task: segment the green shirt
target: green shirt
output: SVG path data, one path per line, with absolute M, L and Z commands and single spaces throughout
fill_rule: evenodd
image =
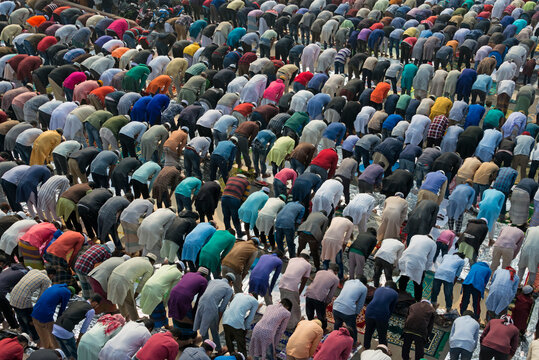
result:
M 130 120 L 125 116 L 121 115 L 117 115 L 119 116 L 114 116 L 110 118 L 102 124 L 102 127 L 110 129 L 115 136 L 116 137 L 118 137 L 119 132 L 122 127 L 129 123 Z
M 145 65 L 138 65 L 127 71 L 126 76 L 128 76 L 138 80 L 142 80 L 140 79 L 145 78 L 150 74 L 150 72 L 149 68 Z
M 220 271 L 221 258 L 230 252 L 236 241 L 236 237 L 226 230 L 217 230 L 210 239 L 206 245 L 204 245 L 200 252 L 199 259 L 199 265 L 206 267 L 212 272 Z
M 487 112 L 483 121 L 483 127 L 487 124 L 493 126 L 491 127 L 497 128 L 499 125 L 500 120 L 504 117 L 504 115 L 502 111 L 497 109 L 492 109 Z
M 203 63 L 196 63 L 191 66 L 186 70 L 186 74 L 192 75 L 192 76 L 196 75 L 200 75 L 200 74 L 208 69 L 206 65 Z
M 175 193 L 188 197 L 192 197 L 191 196 L 194 189 L 194 194 L 195 196 L 198 192 L 201 186 L 201 180 L 195 177 L 188 177 L 181 181 L 178 185 L 175 190 Z
M 306 112 L 296 112 L 285 122 L 284 126 L 288 127 L 293 130 L 299 135 L 301 135 L 302 131 L 302 129 L 306 126 L 309 121 L 309 116 Z
M 86 122 L 90 123 L 95 129 L 99 130 L 104 123 L 113 116 L 113 114 L 107 111 L 103 110 L 98 110 L 93 113 L 86 118 Z

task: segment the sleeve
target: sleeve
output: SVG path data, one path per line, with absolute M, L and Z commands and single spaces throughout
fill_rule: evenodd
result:
M 150 264 L 149 263 L 148 269 L 144 274 L 137 287 L 136 292 L 136 293 L 140 293 L 145 284 L 152 275 L 153 273 L 153 266 Z M 150 268 L 151 266 L 151 270 Z
M 514 356 L 518 348 L 519 344 L 519 335 L 518 331 L 515 331 L 515 334 L 512 336 L 511 341 L 511 352 L 510 350 L 511 357 Z
M 356 304 L 356 314 L 359 314 L 364 305 L 367 293 L 367 291 L 365 287 L 365 291 L 363 291 L 359 298 L 357 303 Z
M 223 298 L 219 307 L 219 313 L 224 313 L 229 302 L 233 295 L 232 287 L 231 289 L 230 286 L 227 290 L 227 292 Z
M 250 309 L 249 310 L 249 314 L 246 319 L 245 318 L 244 325 L 245 329 L 249 329 L 251 324 L 254 319 L 255 316 L 258 309 L 258 303 L 257 301 L 253 301 Z
M 86 316 L 81 328 L 80 333 L 80 334 L 84 334 L 87 331 L 92 320 L 95 315 L 95 311 L 94 309 L 90 309 L 86 314 Z
M 66 308 L 68 303 L 71 296 L 71 292 L 68 290 L 69 291 L 65 292 L 64 293 L 61 300 L 61 305 L 58 313 L 58 317 L 62 315 L 62 314 Z
M 271 292 L 273 289 L 276 283 L 278 277 L 279 277 L 282 267 L 282 263 L 280 263 L 275 269 L 271 284 L 270 283 L 269 291 Z

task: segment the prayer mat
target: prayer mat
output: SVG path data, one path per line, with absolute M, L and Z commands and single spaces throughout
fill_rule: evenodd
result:
M 285 330 L 285 331 L 279 342 L 276 347 L 276 359 L 286 360 L 286 346 L 290 337 L 293 333 Z M 258 313 L 257 312 L 251 324 L 251 330 L 253 329 L 256 324 L 262 318 L 262 314 Z M 251 338 L 252 331 L 248 331 L 246 337 L 246 341 L 249 346 Z M 220 334 L 221 339 L 225 339 L 224 333 Z
M 432 333 L 432 338 L 425 349 L 425 354 L 438 359 L 443 351 L 446 344 L 449 339 L 449 332 L 435 326 Z M 390 317 L 387 336 L 388 342 L 401 348 L 403 343 L 402 335 L 405 321 L 405 317 L 394 314 Z M 359 334 L 365 334 L 365 306 L 356 319 L 356 323 Z M 326 307 L 326 314 L 328 322 L 333 324 L 334 320 L 332 312 L 332 308 L 333 302 Z M 377 338 L 377 334 L 376 330 L 372 338 Z M 412 346 L 412 350 L 414 350 L 414 346 Z
M 431 299 L 432 290 L 434 278 L 434 273 L 431 271 L 426 271 L 425 276 L 423 282 L 423 291 L 422 298 L 425 299 Z M 406 290 L 413 298 L 414 295 L 414 286 L 412 281 L 409 281 Z

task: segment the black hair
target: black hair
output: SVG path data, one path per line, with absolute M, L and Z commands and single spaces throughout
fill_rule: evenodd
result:
M 285 299 L 281 299 L 280 303 L 288 310 L 290 311 L 292 308 L 292 303 L 289 299 L 283 298 Z
M 18 342 L 23 342 L 28 344 L 29 342 L 27 338 L 25 336 L 21 335 L 17 335 L 17 338 Z
M 46 266 L 46 268 L 45 269 L 48 275 L 56 275 L 56 269 L 51 266 Z
M 124 195 L 127 200 L 131 202 L 134 200 L 134 196 L 133 193 L 129 192 Z
M 368 232 L 376 236 L 377 234 L 376 228 L 372 227 L 368 227 L 370 228 L 367 228 L 367 232 Z
M 94 295 L 90 298 L 91 303 L 92 302 L 95 302 L 99 304 L 103 299 L 101 295 L 97 294 L 96 294 Z
M 398 291 L 398 289 L 396 283 L 393 281 L 388 281 L 385 283 L 385 287 L 391 288 L 392 289 L 396 291 Z
M 206 351 L 213 352 L 214 349 L 213 348 L 211 345 L 205 342 L 204 341 L 201 345 L 201 349 L 202 348 Z
M 145 317 L 136 321 L 136 322 L 141 323 L 143 323 L 146 328 L 151 332 L 154 328 L 155 324 L 153 320 L 147 317 Z
M 172 327 L 172 328 L 169 329 L 169 330 L 171 333 L 173 337 L 180 338 L 182 335 L 182 331 L 180 329 Z

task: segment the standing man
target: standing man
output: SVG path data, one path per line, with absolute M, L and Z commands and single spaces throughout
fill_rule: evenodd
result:
M 354 341 L 354 347 L 358 346 L 357 337 L 357 329 L 356 320 L 357 316 L 361 311 L 364 305 L 367 293 L 367 288 L 361 280 L 355 279 L 346 281 L 339 295 L 335 300 L 333 306 L 333 313 L 335 321 L 334 326 L 335 330 L 340 328 L 344 322 L 352 331 L 350 335 Z
M 332 264 L 330 270 L 321 270 L 317 271 L 314 279 L 307 289 L 305 294 L 306 298 L 306 314 L 308 319 L 310 320 L 314 319 L 315 313 L 317 318 L 321 321 L 321 328 L 325 331 L 327 327 L 326 311 L 327 305 L 331 303 L 333 299 L 333 296 L 339 284 L 339 279 L 337 276 L 339 268 L 336 264 Z
M 227 182 L 221 198 L 223 214 L 223 221 L 226 229 L 231 229 L 230 221 L 232 220 L 238 238 L 242 238 L 243 234 L 238 213 L 240 207 L 242 203 L 247 197 L 250 191 L 250 183 L 244 175 L 240 174 L 229 178 Z M 220 147 L 222 143 L 221 141 L 216 150 Z
M 228 308 L 224 312 L 222 319 L 223 326 L 227 348 L 231 354 L 235 352 L 234 342 L 236 342 L 239 354 L 247 354 L 246 338 L 248 329 L 250 329 L 253 320 L 260 305 L 259 305 L 255 295 L 242 293 L 236 293 Z
M 52 334 L 53 331 L 54 317 L 56 311 L 59 305 L 58 316 L 59 318 L 65 310 L 72 295 L 72 288 L 68 288 L 67 284 L 55 284 L 45 290 L 41 296 L 38 299 L 33 309 L 32 316 L 33 323 L 40 338 L 40 346 L 47 349 L 54 349 L 58 348 L 58 344 Z
M 378 336 L 378 343 L 387 346 L 387 331 L 389 323 L 389 320 L 396 306 L 398 298 L 397 286 L 394 282 L 388 279 L 384 287 L 377 288 L 371 301 L 367 306 L 365 314 L 366 324 L 364 342 L 365 350 L 370 348 L 372 336 L 376 329 Z
M 404 324 L 403 335 L 404 341 L 401 355 L 403 360 L 410 360 L 410 350 L 413 341 L 415 344 L 415 359 L 418 360 L 424 357 L 424 349 L 431 335 L 434 323 L 436 312 L 435 310 L 428 300 L 422 300 L 409 307 L 407 317 Z

